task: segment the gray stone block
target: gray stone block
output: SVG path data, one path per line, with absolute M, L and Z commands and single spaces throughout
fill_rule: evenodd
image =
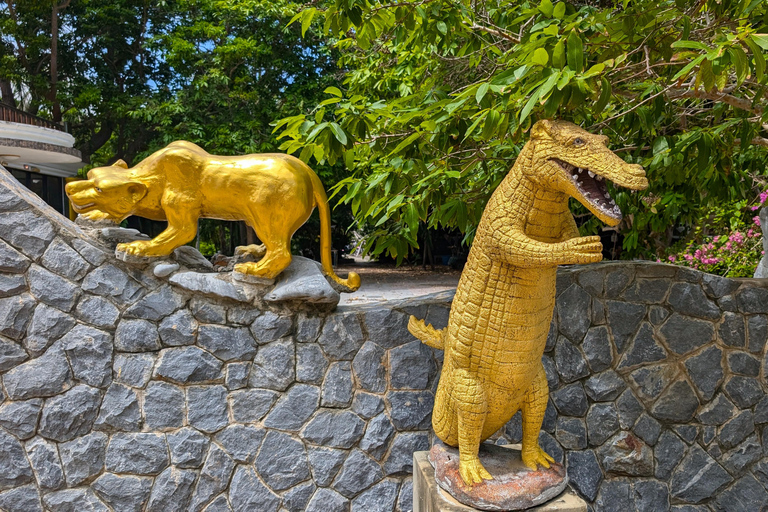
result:
M 768 423 L 768 395 L 759 401 L 756 405 L 754 411 L 754 422 L 757 424 L 761 424 Z
M 587 446 L 587 432 L 585 423 L 583 419 L 561 416 L 557 418 L 556 431 L 556 440 L 565 448 L 569 450 L 584 450 Z
M 353 396 L 353 383 L 351 367 L 351 363 L 347 361 L 336 362 L 331 364 L 322 386 L 321 391 L 321 407 L 347 407 L 351 404 Z
M 593 375 L 585 381 L 584 388 L 588 396 L 595 401 L 614 401 L 626 388 L 626 383 L 617 373 L 612 370 L 608 370 L 601 373 Z
M 589 374 L 589 370 L 586 360 L 579 349 L 564 337 L 559 337 L 555 347 L 555 355 L 554 360 L 559 374 L 564 382 L 570 383 Z
M 652 326 L 648 322 L 643 322 L 632 341 L 631 345 L 621 359 L 617 369 L 633 367 L 641 364 L 659 361 L 661 361 L 667 358 L 667 352 L 655 339 Z
M 718 329 L 718 333 L 724 344 L 732 347 L 745 348 L 746 337 L 745 320 L 743 315 L 725 311 L 727 312 L 723 313 L 723 320 Z
M 169 467 L 162 472 L 155 480 L 146 509 L 147 512 L 182 512 L 187 510 L 192 496 L 193 487 L 198 475 L 193 470 L 178 469 L 173 467 Z
M 111 329 L 115 327 L 119 316 L 119 310 L 109 301 L 101 297 L 90 295 L 85 295 L 80 299 L 75 310 L 77 317 L 83 321 L 97 327 Z
M 247 362 L 234 362 L 226 365 L 225 374 L 225 385 L 230 391 L 245 388 L 248 384 L 248 378 L 251 368 L 251 364 Z
M 552 399 L 556 407 L 561 414 L 571 416 L 583 416 L 587 412 L 588 406 L 587 397 L 580 381 L 575 383 L 565 386 L 551 393 Z
M 132 305 L 125 311 L 125 317 L 130 318 L 137 318 L 157 322 L 184 306 L 186 301 L 169 286 L 166 285 L 153 292 L 148 294 Z
M 254 464 L 258 472 L 270 488 L 276 491 L 287 489 L 309 478 L 310 474 L 309 465 L 305 448 L 301 441 L 287 434 L 271 430 L 264 439 L 262 448 Z
M 22 341 L 24 346 L 32 356 L 38 356 L 51 344 L 63 336 L 73 328 L 76 322 L 74 318 L 67 314 L 55 308 L 40 303 L 36 308 L 27 329 L 27 335 Z
M 17 295 L 28 290 L 27 282 L 23 275 L 10 275 L 0 274 L 0 297 L 9 297 Z
M 334 511 L 345 512 L 350 502 L 338 493 L 328 488 L 319 488 L 315 493 L 307 506 L 306 511 L 304 512 L 325 512 Z
M 353 368 L 358 382 L 361 388 L 368 391 L 380 393 L 385 391 L 387 386 L 386 377 L 386 366 L 384 363 L 386 353 L 384 349 L 372 341 L 367 341 L 362 346 L 353 359 Z
M 367 330 L 369 339 L 385 349 L 393 348 L 413 340 L 413 336 L 407 331 L 407 325 L 409 316 L 397 310 L 385 308 L 373 309 L 366 311 L 364 318 L 365 325 Z M 329 322 L 333 319 L 339 318 L 339 314 L 328 318 L 320 341 L 321 345 L 325 346 L 322 340 L 328 333 L 327 327 Z M 345 319 L 353 313 L 344 313 Z M 326 352 L 333 356 L 326 348 Z
M 103 399 L 100 412 L 95 424 L 96 429 L 111 429 L 127 431 L 138 431 L 140 426 L 141 419 L 140 415 L 138 399 L 136 392 L 127 386 L 113 383 L 108 389 Z
M 591 322 L 590 309 L 591 297 L 584 289 L 574 283 L 556 297 L 556 309 L 558 317 L 558 324 L 560 332 L 573 342 L 578 343 L 583 339 Z
M 0 406 L 0 425 L 14 435 L 23 440 L 28 439 L 34 436 L 36 432 L 43 402 L 42 399 L 31 399 L 31 400 L 12 402 L 7 402 Z
M 202 466 L 204 457 L 210 443 L 210 439 L 196 430 L 188 427 L 185 427 L 175 432 L 166 435 L 166 440 L 170 449 L 171 457 L 171 464 L 182 469 L 195 469 Z
M 721 463 L 726 470 L 733 476 L 738 476 L 742 474 L 744 470 L 760 459 L 763 455 L 763 448 L 757 434 L 752 434 L 738 446 L 729 452 L 723 455 L 721 459 Z
M 319 486 L 324 487 L 329 486 L 341 467 L 348 453 L 340 449 L 316 446 L 309 446 L 307 449 L 307 454 L 311 469 L 312 474 L 312 478 Z
M 315 342 L 318 338 L 323 322 L 323 317 L 304 313 L 300 313 L 297 319 L 296 340 L 301 343 Z
M 250 327 L 250 330 L 257 343 L 262 344 L 277 340 L 283 337 L 289 333 L 292 327 L 292 319 L 288 316 L 282 316 L 270 311 L 266 311 L 254 320 Z
M 154 371 L 154 376 L 181 384 L 213 382 L 221 379 L 223 363 L 209 353 L 195 346 L 162 349 L 159 359 Z
M 191 345 L 195 343 L 198 330 L 198 323 L 193 317 L 190 311 L 186 310 L 180 310 L 163 319 L 159 325 L 158 332 L 164 346 L 178 346 Z
M 37 302 L 27 293 L 17 296 L 0 299 L 0 334 L 4 335 L 16 340 L 21 339 L 25 333 L 33 311 Z
M 254 389 L 246 389 L 229 393 L 228 398 L 230 407 L 234 421 L 242 423 L 254 423 L 259 421 L 265 416 L 277 399 L 278 393 L 270 390 Z
M 606 473 L 613 475 L 644 476 L 653 476 L 653 452 L 643 441 L 630 432 L 621 431 L 597 449 L 598 456 Z
M 316 492 L 317 486 L 312 481 L 297 485 L 283 494 L 283 507 L 290 512 L 304 512 L 312 496 Z
M 661 433 L 661 424 L 644 412 L 633 427 L 633 432 L 647 444 L 650 446 L 654 446 L 658 440 Z
M 199 480 L 194 493 L 192 497 L 190 509 L 195 512 L 201 511 L 206 504 L 215 496 L 224 490 L 228 485 L 235 467 L 235 462 L 219 447 L 215 444 L 211 444 L 208 454 L 200 474 Z
M 25 272 L 32 262 L 22 254 L 2 240 L 0 240 L 0 272 L 15 273 L 21 273 Z
M 278 401 L 264 420 L 264 426 L 271 428 L 277 428 L 288 431 L 298 431 L 304 424 L 319 406 L 320 391 L 317 387 L 304 384 L 294 384 Z
M 677 283 L 672 286 L 669 295 L 668 302 L 674 310 L 682 314 L 695 317 L 712 320 L 718 320 L 720 317 L 720 310 L 714 302 L 706 296 L 700 285 L 689 283 Z
M 178 428 L 182 426 L 184 419 L 184 407 L 185 399 L 183 389 L 163 382 L 150 382 L 145 391 L 143 409 L 145 426 L 153 430 L 160 430 Z
M 715 500 L 715 510 L 733 512 L 751 512 L 757 510 L 764 510 L 768 504 L 768 493 L 762 485 L 751 475 L 747 474 L 734 483 L 731 487 L 720 493 Z
M 760 361 L 756 358 L 744 352 L 732 352 L 728 354 L 728 366 L 732 372 L 749 377 L 758 377 L 760 370 Z
M 107 260 L 108 256 L 104 251 L 80 239 L 76 238 L 72 240 L 72 246 L 91 264 L 95 266 L 100 266 Z
M 656 399 L 664 389 L 668 387 L 670 383 L 678 379 L 680 371 L 676 364 L 668 363 L 643 367 L 634 371 L 629 375 L 630 379 L 636 386 L 639 396 L 646 399 Z
M 0 372 L 4 372 L 15 367 L 19 364 L 28 359 L 29 357 L 25 350 L 21 346 L 16 343 L 1 336 L 0 337 Z
M 737 376 L 730 376 L 723 387 L 728 396 L 738 407 L 743 409 L 753 407 L 765 394 L 756 378 Z
M 605 282 L 605 296 L 608 298 L 617 298 L 630 283 L 634 276 L 634 270 L 631 268 L 621 268 L 621 267 L 606 273 Z
M 609 438 L 620 429 L 618 413 L 614 404 L 610 403 L 600 404 L 594 404 L 590 407 L 586 417 L 587 428 L 589 443 L 592 447 L 601 445 Z
M 248 326 L 261 314 L 261 310 L 252 306 L 241 306 L 231 306 L 227 311 L 227 323 Z
M 714 341 L 714 328 L 711 323 L 683 316 L 676 312 L 674 312 L 660 329 L 660 333 L 668 348 L 673 352 L 679 355 L 684 355 L 698 348 L 708 344 Z
M 380 466 L 373 460 L 360 450 L 354 449 L 347 458 L 343 465 L 341 470 L 334 480 L 333 484 L 333 488 L 345 497 L 352 498 L 358 494 L 383 478 L 383 474 Z
M 141 477 L 129 475 L 117 475 L 110 473 L 105 473 L 93 482 L 91 487 L 104 502 L 115 510 L 119 510 L 122 512 L 141 512 L 149 498 L 153 480 L 149 477 Z
M 566 453 L 566 468 L 569 481 L 572 487 L 582 496 L 589 501 L 593 501 L 597 495 L 600 485 L 603 479 L 603 474 L 598 463 L 597 458 L 592 450 L 586 450 L 582 451 L 571 451 Z
M 666 296 L 672 282 L 668 279 L 637 279 L 634 284 L 629 287 L 624 293 L 624 300 L 631 302 L 638 302 L 648 304 L 658 304 L 662 302 Z
M 131 278 L 124 272 L 113 265 L 108 264 L 97 268 L 89 273 L 84 280 L 82 284 L 83 291 L 109 298 L 121 305 L 130 304 L 136 301 L 143 293 L 143 289 L 136 281 Z
M 357 391 L 353 400 L 352 409 L 358 415 L 365 419 L 369 419 L 373 417 L 384 410 L 384 401 L 382 397 L 361 391 Z
M 633 496 L 630 483 L 624 480 L 607 480 L 602 483 L 595 505 L 596 508 L 604 512 L 626 512 L 634 509 Z
M 38 436 L 31 440 L 25 443 L 25 448 L 28 459 L 35 474 L 35 479 L 40 490 L 47 491 L 57 490 L 64 485 L 64 474 L 57 448 L 55 444 Z
M 69 441 L 79 436 L 84 435 L 91 431 L 101 402 L 101 394 L 98 389 L 85 385 L 77 385 L 64 393 L 47 400 L 43 408 L 39 431 L 40 435 L 49 439 L 61 442 Z
M 679 381 L 672 384 L 659 398 L 653 406 L 650 413 L 656 418 L 662 421 L 667 421 L 679 423 L 684 423 L 691 420 L 699 407 L 699 402 L 695 393 L 687 381 Z
M 609 300 L 605 302 L 608 313 L 608 322 L 618 353 L 623 353 L 627 343 L 634 334 L 645 316 L 646 312 L 646 306 L 628 303 Z
M 169 465 L 168 449 L 164 434 L 148 433 L 115 433 L 111 438 L 107 447 L 105 463 L 107 471 L 118 473 L 128 473 L 138 475 L 157 475 Z
M 328 356 L 333 360 L 352 360 L 358 353 L 363 344 L 363 335 L 361 325 L 356 313 L 352 312 L 337 313 L 327 317 L 319 338 L 318 342 Z M 382 324 L 374 324 L 369 320 L 367 325 L 377 325 L 376 329 L 373 333 L 369 332 L 371 339 L 376 342 L 379 338 L 385 341 L 389 341 L 389 334 L 380 337 Z
M 695 444 L 673 473 L 670 482 L 671 495 L 684 503 L 697 504 L 715 495 L 719 491 L 733 480 L 724 469 L 710 456 Z
M 159 335 L 156 326 L 148 321 L 144 320 L 122 320 L 118 325 L 115 334 L 115 348 L 120 351 L 127 352 L 141 352 L 158 350 L 161 348 Z
M 718 439 L 723 448 L 728 449 L 735 447 L 751 434 L 755 430 L 753 414 L 749 409 L 741 412 L 735 417 L 726 423 L 719 431 Z
M 108 507 L 100 500 L 96 496 L 91 489 L 82 487 L 75 489 L 67 489 L 51 493 L 44 496 L 43 501 L 47 509 L 53 512 L 79 512 L 83 511 L 92 512 L 109 512 Z
M 235 472 L 230 485 L 229 498 L 234 512 L 248 512 L 256 510 L 267 512 L 277 512 L 281 499 L 273 493 L 261 482 L 253 468 L 245 466 L 239 466 Z
M 437 367 L 432 356 L 431 349 L 418 340 L 390 349 L 389 356 L 390 385 L 394 389 L 426 389 L 430 380 L 437 374 Z
M 714 346 L 706 349 L 697 355 L 688 358 L 685 362 L 686 369 L 693 383 L 699 392 L 703 400 L 707 401 L 711 400 L 719 386 L 722 382 L 724 375 L 722 363 L 722 351 L 718 348 Z
M 745 313 L 759 313 L 763 314 L 768 313 L 768 289 L 748 286 L 746 286 L 741 288 L 736 295 L 736 299 L 738 304 L 739 310 Z
M 383 464 L 384 474 L 388 476 L 400 473 L 412 473 L 413 469 L 413 452 L 428 450 L 430 446 L 428 432 L 401 432 L 397 433 Z
M 361 449 L 377 460 L 381 460 L 385 454 L 389 446 L 389 442 L 395 434 L 395 430 L 387 414 L 383 413 L 369 421 L 364 435 L 360 441 L 359 446 Z
M 613 358 L 610 339 L 608 333 L 608 329 L 603 326 L 590 328 L 587 332 L 582 343 L 582 349 L 589 365 L 593 372 L 601 371 L 610 368 L 612 364 Z
M 327 358 L 324 355 L 319 345 L 312 343 L 302 343 L 295 346 L 296 354 L 296 381 L 311 384 L 321 384 L 326 371 L 329 365 Z
M 649 315 L 648 316 L 651 323 L 655 326 L 661 325 L 665 319 L 669 317 L 670 313 L 666 308 L 659 306 L 652 306 L 649 311 Z
M 4 240 L 9 243 L 29 257 L 36 260 L 41 256 L 54 238 L 55 234 L 55 229 L 50 221 L 31 211 L 27 210 L 7 213 L 0 213 L 0 231 L 3 235 Z
M 236 462 L 245 463 L 252 463 L 265 436 L 265 429 L 249 426 L 234 424 L 227 427 L 216 435 L 214 439 Z
M 636 482 L 634 486 L 634 497 L 635 509 L 639 512 L 653 512 L 669 510 L 670 504 L 669 491 L 666 485 L 660 482 L 650 480 Z
M 56 238 L 48 247 L 42 256 L 41 263 L 48 269 L 62 276 L 74 281 L 80 281 L 87 273 L 92 268 L 76 251 L 59 238 Z
M 548 387 L 550 391 L 558 389 L 560 385 L 560 379 L 554 361 L 549 357 L 543 354 L 541 362 L 544 368 L 547 380 Z
M 671 430 L 664 430 L 660 436 L 654 449 L 654 456 L 656 464 L 655 473 L 655 477 L 663 481 L 667 481 L 675 468 L 682 459 L 688 446 L 676 435 Z
M 747 317 L 748 337 L 748 350 L 753 353 L 757 354 L 761 354 L 768 338 L 768 316 L 764 315 L 755 315 Z
M 201 325 L 199 329 L 197 342 L 200 346 L 226 362 L 250 360 L 257 354 L 255 342 L 247 329 L 243 327 L 239 328 L 214 325 Z
M 192 386 L 187 389 L 187 415 L 189 425 L 201 431 L 208 433 L 212 433 L 222 429 L 228 424 L 227 399 L 227 389 L 223 386 Z
M 215 273 L 183 272 L 176 272 L 169 278 L 169 282 L 174 285 L 178 286 L 195 294 L 200 293 L 220 298 L 244 302 L 249 302 L 242 286 L 234 284 L 220 277 Z
M 313 444 L 348 449 L 362 438 L 366 423 L 351 411 L 320 410 L 301 432 L 302 438 Z
M 710 274 L 705 273 L 702 278 L 702 286 L 707 295 L 713 298 L 718 299 L 735 291 L 739 285 L 738 281 Z
M 0 508 L 6 512 L 43 512 L 39 490 L 33 485 L 18 487 L 2 493 L 0 493 Z
M 386 511 L 394 510 L 399 485 L 397 481 L 390 479 L 386 479 L 372 486 L 352 500 L 351 507 L 351 512 Z
M 193 297 L 190 303 L 189 307 L 193 315 L 199 322 L 209 324 L 227 324 L 227 309 L 223 306 L 214 304 L 210 301 L 206 299 L 198 297 Z
M 284 391 L 295 379 L 295 361 L 294 344 L 291 339 L 283 339 L 259 347 L 258 352 L 253 360 L 253 364 L 249 381 L 250 387 L 264 388 Z
M 232 509 L 225 495 L 221 495 L 213 500 L 204 510 L 204 512 L 232 512 Z
M 77 325 L 59 341 L 68 357 L 74 378 L 85 383 L 95 387 L 104 388 L 110 384 L 112 379 L 112 357 L 113 349 L 112 338 L 108 333 L 83 325 Z
M 113 366 L 113 377 L 114 381 L 136 388 L 144 388 L 151 378 L 152 370 L 156 360 L 156 355 L 149 353 L 138 353 L 136 354 L 119 354 L 115 355 Z
M 401 430 L 428 430 L 431 424 L 431 415 L 434 402 L 434 394 L 430 391 L 394 391 L 386 393 L 386 401 L 389 403 L 391 419 L 396 429 Z
M 34 478 L 32 469 L 20 442 L 14 437 L 0 429 L 0 490 L 5 490 L 18 487 L 23 485 L 34 482 Z
M 74 487 L 101 473 L 104 468 L 106 450 L 108 438 L 106 434 L 99 432 L 94 432 L 59 445 L 59 450 L 66 480 L 67 487 Z
M 399 512 L 409 512 L 413 510 L 413 482 L 412 478 L 408 478 L 402 482 L 402 483 L 398 497 L 396 510 Z

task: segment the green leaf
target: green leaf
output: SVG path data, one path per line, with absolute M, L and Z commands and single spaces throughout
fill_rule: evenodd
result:
M 690 72 L 695 66 L 699 64 L 706 58 L 703 54 L 687 64 L 686 66 L 673 76 L 672 81 L 675 81 L 679 79 L 687 77 Z
M 336 138 L 340 144 L 345 145 L 347 144 L 347 137 L 345 133 L 339 125 L 335 122 L 331 122 L 330 125 L 331 130 Z
M 302 150 L 299 157 L 303 162 L 308 163 L 309 163 L 309 159 L 312 157 L 313 151 L 313 145 L 306 145 Z
M 499 112 L 493 109 L 490 109 L 485 119 L 485 123 L 481 137 L 485 140 L 489 140 L 493 136 L 495 132 L 498 127 L 498 123 L 500 116 Z
M 604 75 L 601 79 L 601 91 L 598 100 L 593 107 L 592 110 L 593 115 L 598 115 L 603 112 L 608 103 L 609 102 L 612 90 L 611 85 L 607 78 Z
M 566 62 L 565 55 L 565 46 L 562 38 L 556 44 L 553 50 L 552 59 L 552 63 L 554 67 L 561 69 L 565 66 Z
M 437 29 L 441 34 L 446 35 L 448 31 L 446 23 L 443 21 L 438 21 L 435 25 Z
M 701 65 L 699 72 L 699 77 L 704 86 L 705 90 L 708 92 L 713 90 L 715 86 L 715 80 L 716 78 L 713 71 L 711 63 L 709 60 L 704 60 Z
M 301 29 L 302 37 L 304 37 L 312 22 L 317 10 L 316 8 L 309 8 L 302 11 L 301 24 Z
M 751 37 L 752 41 L 753 41 L 764 50 L 768 50 L 768 34 L 752 34 Z
M 552 0 L 542 0 L 542 1 L 538 8 L 544 15 L 548 17 L 552 17 L 553 13 L 553 5 L 551 1 Z
M 729 48 L 728 52 L 734 65 L 737 81 L 739 85 L 746 79 L 749 69 L 748 62 L 748 58 L 745 52 L 738 46 Z
M 755 69 L 755 77 L 758 81 L 762 80 L 766 67 L 766 61 L 764 56 L 762 53 L 761 48 L 750 39 L 744 40 L 745 44 L 749 47 L 752 53 L 753 59 L 753 65 Z
M 332 86 L 327 88 L 324 91 L 325 94 L 330 94 L 337 97 L 341 98 L 343 96 L 341 90 L 336 87 Z
M 564 17 L 566 9 L 566 5 L 565 3 L 561 1 L 556 4 L 553 10 L 553 16 L 558 19 L 562 19 Z
M 475 97 L 478 104 L 480 104 L 483 98 L 484 98 L 490 87 L 490 83 L 483 83 L 477 89 Z
M 583 43 L 576 29 L 573 29 L 567 39 L 567 61 L 569 68 L 570 68 L 578 73 L 582 72 L 583 68 Z
M 422 135 L 418 132 L 415 132 L 403 140 L 398 144 L 394 150 L 389 153 L 389 156 L 392 156 L 398 153 L 410 145 Z
M 705 51 L 709 52 L 711 49 L 710 47 L 702 43 L 697 41 L 692 41 L 683 40 L 679 41 L 676 41 L 671 44 L 671 47 L 676 48 L 681 48 L 696 49 Z
M 548 52 L 543 48 L 537 48 L 533 53 L 531 58 L 531 62 L 542 66 L 546 66 L 549 60 Z

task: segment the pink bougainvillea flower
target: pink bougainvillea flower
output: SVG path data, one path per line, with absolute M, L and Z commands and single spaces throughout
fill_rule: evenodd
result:
M 756 216 L 752 219 L 754 223 L 755 224 L 759 227 L 761 227 L 761 224 L 759 216 Z
M 675 262 L 677 258 L 675 255 L 670 255 L 668 258 L 669 261 L 671 262 Z
M 762 204 L 766 202 L 767 199 L 768 201 L 768 190 L 765 190 L 765 191 L 761 193 L 759 197 L 760 199 L 760 203 Z

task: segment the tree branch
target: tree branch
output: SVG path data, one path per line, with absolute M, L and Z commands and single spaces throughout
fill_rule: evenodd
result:
M 707 92 L 703 90 L 696 90 L 673 88 L 667 94 L 668 99 L 691 98 L 704 99 L 719 102 L 723 102 L 736 108 L 750 112 L 756 115 L 762 115 L 764 109 L 759 106 L 753 106 L 752 101 L 744 98 L 740 98 L 724 92 Z

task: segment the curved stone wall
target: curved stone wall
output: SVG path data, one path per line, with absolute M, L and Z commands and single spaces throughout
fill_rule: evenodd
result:
M 180 270 L 188 285 L 118 260 L 96 239 L 56 213 L 0 171 L 0 511 L 113 511 L 410 511 L 412 451 L 428 449 L 433 393 L 442 354 L 417 342 L 405 329 L 409 313 L 443 328 L 450 308 L 451 293 L 362 307 L 323 308 L 259 302 L 259 293 L 213 275 Z M 764 280 L 726 280 L 686 269 L 656 264 L 611 263 L 560 270 L 557 308 L 544 359 L 552 394 L 540 440 L 557 459 L 567 461 L 572 486 L 599 510 L 667 510 L 673 506 L 692 505 L 678 510 L 758 510 L 754 504 L 768 503 L 768 459 L 763 459 L 763 428 L 768 422 L 768 400 L 765 396 L 765 347 L 768 334 L 768 282 Z M 495 442 L 519 441 L 521 431 L 518 417 L 494 437 Z

